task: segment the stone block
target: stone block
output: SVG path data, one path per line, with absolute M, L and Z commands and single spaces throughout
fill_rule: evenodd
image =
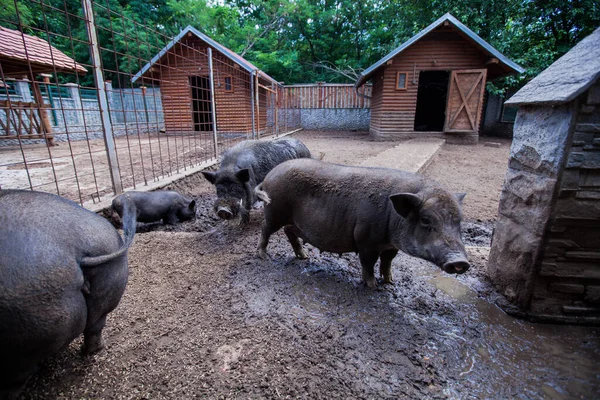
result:
M 600 304 L 600 286 L 594 286 L 590 285 L 586 287 L 586 288 L 584 301 L 589 303 L 596 304 Z
M 593 113 L 596 109 L 596 107 L 592 105 L 582 105 L 580 109 L 580 112 L 585 114 L 589 114 Z
M 561 190 L 568 189 L 578 189 L 580 180 L 580 173 L 578 169 L 570 169 L 572 170 L 565 169 L 562 176 L 561 180 L 560 185 Z
M 552 214 L 557 218 L 564 218 L 586 220 L 596 220 L 600 219 L 600 202 L 594 199 L 574 198 L 562 198 L 557 200 Z
M 539 106 L 529 107 L 520 107 L 519 116 L 515 124 L 513 141 L 511 147 L 511 159 L 508 165 L 514 168 L 521 166 L 525 169 L 536 173 L 555 177 L 562 165 L 564 159 L 572 121 L 574 117 L 574 113 L 569 104 L 552 107 Z
M 598 307 L 573 306 L 566 306 L 566 305 L 562 307 L 563 311 L 566 314 L 579 315 L 593 315 L 599 313 L 600 313 L 600 308 Z
M 575 262 L 557 261 L 555 270 L 552 276 L 564 278 L 589 279 L 600 279 L 600 267 L 595 264 L 580 262 Z
M 536 257 L 542 245 L 542 237 L 528 229 L 529 224 L 521 225 L 504 216 L 500 216 L 495 226 L 488 264 L 488 274 L 493 282 L 508 299 L 522 308 L 526 308 L 531 297 L 536 269 L 535 267 Z
M 579 260 L 600 261 L 600 251 L 596 251 L 592 250 L 588 251 L 584 251 L 580 250 L 582 251 L 569 251 L 565 252 L 565 258 L 570 259 Z
M 555 247 L 565 249 L 577 248 L 580 246 L 573 240 L 561 238 L 553 238 L 548 240 L 548 247 Z
M 577 132 L 596 133 L 600 133 L 600 124 L 594 123 L 577 123 L 575 127 L 575 131 Z
M 582 284 L 559 283 L 551 283 L 547 286 L 550 291 L 569 294 L 583 294 L 586 287 Z
M 576 195 L 576 198 L 581 199 L 591 199 L 600 200 L 600 191 L 578 191 Z
M 596 147 L 600 147 L 600 138 L 594 138 L 592 142 L 592 145 Z
M 594 133 L 584 132 L 579 132 L 577 131 L 574 133 L 573 142 L 583 143 L 585 144 L 589 143 L 593 143 L 592 142 L 594 138 Z
M 589 89 L 586 103 L 590 105 L 599 104 L 600 104 L 600 85 L 596 84 Z
M 499 204 L 499 214 L 510 218 L 516 221 L 523 221 L 528 227 L 539 235 L 543 234 L 545 228 L 551 212 L 552 201 L 556 180 L 524 171 L 517 171 L 510 169 L 506 175 L 504 185 Z
M 581 170 L 580 185 L 582 187 L 591 187 L 600 188 L 600 171 L 592 170 Z
M 581 168 L 586 159 L 584 154 L 585 153 L 581 152 L 574 151 L 569 154 L 567 163 L 566 168 Z
M 545 261 L 541 263 L 541 267 L 539 273 L 542 276 L 549 276 L 547 277 L 555 276 L 557 267 L 557 263 L 555 262 L 547 262 Z

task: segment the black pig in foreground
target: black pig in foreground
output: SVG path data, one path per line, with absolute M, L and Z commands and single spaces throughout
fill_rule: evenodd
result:
M 162 219 L 163 223 L 171 225 L 193 219 L 196 215 L 196 204 L 195 200 L 191 200 L 174 191 L 161 191 L 145 192 L 129 191 L 114 198 L 112 202 L 112 209 L 122 218 L 123 214 L 125 197 L 133 202 L 137 210 L 137 221 L 147 223 L 158 221 Z
M 239 143 L 224 153 L 220 168 L 217 172 L 202 171 L 203 174 L 208 181 L 215 185 L 218 198 L 214 205 L 214 210 L 220 218 L 228 220 L 241 216 L 241 221 L 245 223 L 249 221 L 249 212 L 256 200 L 254 189 L 274 167 L 285 161 L 300 158 L 310 158 L 311 154 L 307 147 L 299 140 L 292 138 L 284 138 L 268 142 L 256 140 L 248 140 Z
M 362 268 L 362 279 L 370 287 L 375 287 L 377 283 L 374 273 L 374 266 L 380 258 L 380 271 L 385 283 L 392 283 L 391 262 L 399 250 L 435 263 L 448 273 L 464 273 L 470 267 L 460 235 L 461 209 L 459 202 L 465 195 L 455 196 L 433 181 L 419 175 L 393 169 L 343 166 L 310 159 L 287 161 L 273 169 L 255 190 L 258 198 L 265 202 L 264 218 L 258 254 L 262 259 L 267 257 L 266 249 L 270 236 L 283 227 L 297 257 L 307 258 L 300 239 L 322 250 L 334 253 L 358 252 Z
M 63 348 L 82 333 L 84 333 L 83 354 L 93 353 L 103 348 L 102 332 L 107 316 L 119 303 L 128 281 L 128 269 L 127 252 L 135 233 L 135 207 L 127 201 L 124 205 L 124 241 L 109 221 L 71 201 L 52 194 L 17 190 L 0 190 L 0 398 L 16 397 L 36 369 L 39 362 Z

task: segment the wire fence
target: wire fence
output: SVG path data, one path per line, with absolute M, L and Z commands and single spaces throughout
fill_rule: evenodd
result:
M 175 38 L 156 27 L 148 26 L 136 18 L 111 9 L 112 2 L 106 0 L 77 2 L 32 0 L 27 3 L 27 10 L 20 10 L 20 2 L 14 2 L 15 12 L 13 17 L 0 18 L 0 188 L 23 188 L 52 192 L 74 200 L 93 210 L 124 190 L 154 188 L 171 179 L 200 170 L 216 160 L 220 154 L 241 140 L 281 135 L 301 127 L 299 110 L 288 106 L 289 98 L 281 85 L 242 58 L 193 28 L 185 28 Z M 33 13 L 37 16 L 34 23 L 27 23 L 26 13 Z

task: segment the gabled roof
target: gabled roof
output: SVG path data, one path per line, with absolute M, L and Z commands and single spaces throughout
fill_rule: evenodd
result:
M 458 30 L 468 37 L 479 47 L 493 57 L 497 58 L 499 62 L 505 65 L 511 70 L 516 73 L 523 73 L 524 69 L 506 57 L 450 14 L 451 13 L 447 13 L 441 17 L 407 41 L 361 73 L 361 75 L 355 83 L 355 87 L 358 88 L 366 82 L 376 70 L 383 66 L 390 60 L 418 41 L 432 31 L 447 21 L 454 25 Z
M 43 39 L 0 26 L 0 58 L 4 75 L 13 76 L 25 74 L 29 74 L 30 70 L 34 73 L 55 72 L 71 72 L 84 73 L 88 70 Z
M 260 76 L 272 82 L 277 83 L 277 81 L 259 69 L 251 63 L 233 51 L 222 45 L 196 29 L 189 25 L 184 29 L 175 37 L 156 55 L 132 78 L 132 82 L 134 82 L 141 77 L 156 63 L 189 33 L 191 33 L 228 58 L 250 73 L 258 72 Z
M 587 90 L 600 79 L 600 27 L 591 34 L 582 40 L 574 47 L 528 83 L 509 99 L 505 104 L 515 105 L 532 104 L 557 104 L 569 102 Z

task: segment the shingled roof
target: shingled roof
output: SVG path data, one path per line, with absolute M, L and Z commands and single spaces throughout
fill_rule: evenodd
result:
M 154 64 L 155 64 L 189 33 L 194 35 L 225 56 L 243 68 L 250 73 L 258 72 L 260 76 L 271 82 L 277 83 L 277 81 L 265 73 L 248 61 L 233 51 L 222 45 L 193 27 L 191 26 L 187 26 L 162 49 L 131 79 L 133 83 L 149 71 Z
M 585 91 L 600 79 L 600 28 L 598 28 L 545 70 L 533 79 L 508 100 L 505 104 L 510 105 L 539 104 L 559 104 L 569 102 Z
M 506 57 L 449 13 L 447 13 L 397 48 L 392 51 L 380 60 L 363 71 L 354 86 L 357 88 L 364 84 L 372 75 L 377 70 L 409 47 L 446 22 L 448 22 L 457 29 L 459 33 L 466 37 L 477 47 L 482 51 L 486 53 L 491 57 L 496 57 L 501 65 L 503 65 L 508 74 L 513 73 L 523 73 L 524 69 Z
M 85 68 L 43 39 L 0 26 L 0 60 L 4 76 L 17 76 L 30 73 L 30 69 L 34 74 L 50 72 L 76 72 L 82 74 L 88 72 Z

